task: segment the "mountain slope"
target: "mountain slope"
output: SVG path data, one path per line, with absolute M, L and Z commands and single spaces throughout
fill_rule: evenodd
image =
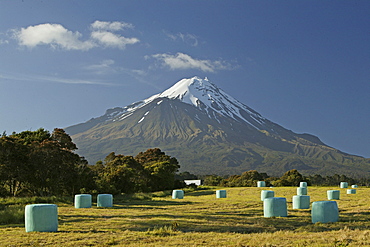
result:
M 103 116 L 91 120 L 87 122 L 66 128 L 66 132 L 70 134 L 79 148 L 79 153 L 84 156 L 91 162 L 104 159 L 107 154 L 114 152 L 126 155 L 134 155 L 149 148 L 158 147 L 168 154 L 177 158 L 181 166 L 181 170 L 199 174 L 239 174 L 247 170 L 253 169 L 273 175 L 280 175 L 284 172 L 294 168 L 305 174 L 314 173 L 327 174 L 338 173 L 358 176 L 370 173 L 370 163 L 368 159 L 346 154 L 328 146 L 321 142 L 319 138 L 308 134 L 297 134 L 280 126 L 263 117 L 252 109 L 231 97 L 206 79 L 194 77 L 189 79 L 183 79 L 170 88 L 145 100 L 137 102 L 125 107 L 109 109 Z

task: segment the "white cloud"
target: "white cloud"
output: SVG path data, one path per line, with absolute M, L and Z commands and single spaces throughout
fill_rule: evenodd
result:
M 102 30 L 113 31 L 117 31 L 121 30 L 125 28 L 133 28 L 133 25 L 129 23 L 114 21 L 116 22 L 112 22 L 98 21 L 98 20 L 91 24 L 91 26 L 93 29 Z
M 0 45 L 7 44 L 9 44 L 9 41 L 6 39 L 2 39 L 1 36 L 5 36 L 5 34 L 4 33 L 0 33 Z
M 91 33 L 91 37 L 99 43 L 104 46 L 109 47 L 116 47 L 120 49 L 124 49 L 126 45 L 134 44 L 140 41 L 136 38 L 126 38 L 122 36 L 106 31 L 95 31 Z
M 224 61 L 220 60 L 213 61 L 209 60 L 203 60 L 195 59 L 188 55 L 183 53 L 177 53 L 176 55 L 164 54 L 158 54 L 151 56 L 163 63 L 161 64 L 168 67 L 172 70 L 181 69 L 197 69 L 206 72 L 214 72 L 217 70 L 229 70 L 234 68 L 230 64 Z
M 38 45 L 49 45 L 55 48 L 58 47 L 68 50 L 88 50 L 96 46 L 90 41 L 81 41 L 79 40 L 82 35 L 78 32 L 73 32 L 68 30 L 59 24 L 48 24 L 43 24 L 32 26 L 26 27 L 14 32 L 15 37 L 18 41 L 20 45 L 26 46 L 30 48 L 36 47 Z
M 115 72 L 115 69 L 111 66 L 115 64 L 115 61 L 110 59 L 106 59 L 108 60 L 103 60 L 100 64 L 96 64 L 90 65 L 84 68 L 91 71 L 96 74 L 106 74 L 111 72 Z
M 185 43 L 195 47 L 198 46 L 199 42 L 198 41 L 198 37 L 196 35 L 190 34 L 176 33 L 178 34 L 172 34 L 168 32 L 164 31 L 165 35 L 171 39 L 171 40 L 175 41 L 180 40 Z
M 137 43 L 140 40 L 136 38 L 128 38 L 124 37 L 119 34 L 110 31 L 118 31 L 127 28 L 133 28 L 132 24 L 121 22 L 109 22 L 95 21 L 91 26 L 93 30 L 88 40 L 84 41 L 81 40 L 82 34 L 78 32 L 73 32 L 58 24 L 51 24 L 49 23 L 32 26 L 13 31 L 13 37 L 18 41 L 19 45 L 33 48 L 39 45 L 48 45 L 54 48 L 59 48 L 67 50 L 88 50 L 99 46 L 123 49 L 128 45 Z

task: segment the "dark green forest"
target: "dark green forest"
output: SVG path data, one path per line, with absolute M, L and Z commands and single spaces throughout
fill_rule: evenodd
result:
M 176 159 L 167 155 L 158 148 L 148 150 L 140 153 L 134 157 L 111 153 L 103 161 L 99 161 L 96 165 L 89 165 L 85 159 L 74 152 L 77 148 L 68 134 L 62 129 L 55 129 L 52 133 L 41 128 L 35 131 L 26 131 L 19 133 L 14 133 L 8 136 L 4 132 L 0 139 L 0 196 L 54 196 L 71 195 L 78 193 L 113 193 L 111 194 L 155 191 L 172 189 L 177 186 L 184 186 L 180 183 L 176 185 L 174 176 L 180 167 Z
M 288 171 L 281 177 L 270 177 L 265 173 L 260 173 L 254 170 L 245 172 L 240 175 L 234 175 L 222 177 L 217 175 L 197 176 L 188 172 L 178 173 L 180 166 L 176 158 L 168 156 L 158 148 L 149 149 L 134 156 L 127 156 L 120 154 L 110 153 L 103 161 L 99 161 L 94 165 L 89 165 L 85 158 L 75 153 L 77 149 L 70 136 L 62 129 L 55 128 L 52 133 L 41 128 L 35 131 L 25 131 L 8 135 L 4 132 L 0 137 L 0 196 L 69 196 L 79 193 L 89 193 L 93 194 L 104 193 L 118 194 L 127 193 L 160 191 L 186 187 L 183 179 L 203 179 L 204 185 L 232 187 L 256 186 L 257 181 L 265 180 L 268 186 L 296 186 L 302 181 L 306 181 L 309 185 L 328 186 L 337 186 L 341 181 L 365 186 L 369 186 L 370 182 L 368 178 L 355 179 L 336 174 L 332 176 L 311 175 L 307 177 L 303 176 L 295 169 Z
M 203 177 L 204 181 L 204 185 L 212 186 L 235 187 L 249 187 L 256 186 L 257 181 L 265 181 L 267 186 L 298 186 L 300 182 L 306 181 L 308 185 L 313 186 L 339 186 L 340 182 L 347 182 L 350 184 L 355 184 L 363 186 L 370 186 L 370 178 L 358 178 L 354 179 L 343 175 L 334 174 L 333 176 L 328 176 L 314 175 L 304 176 L 297 171 L 295 168 L 286 172 L 283 176 L 279 177 L 271 177 L 264 173 L 259 173 L 254 170 L 247 171 L 239 175 L 235 175 L 223 177 L 216 175 L 209 175 Z

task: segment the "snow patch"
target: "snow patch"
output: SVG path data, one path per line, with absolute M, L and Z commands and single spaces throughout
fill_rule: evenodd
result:
M 115 112 L 111 113 L 112 118 L 122 120 L 130 116 L 136 110 L 143 107 L 157 99 L 160 100 L 155 104 L 160 105 L 164 100 L 160 98 L 178 99 L 185 103 L 195 106 L 207 114 L 210 119 L 215 119 L 220 122 L 217 116 L 223 116 L 231 118 L 238 122 L 243 122 L 257 129 L 260 129 L 242 116 L 241 111 L 246 112 L 253 120 L 262 125 L 265 123 L 265 118 L 245 105 L 241 103 L 220 89 L 208 80 L 208 78 L 202 79 L 198 77 L 194 77 L 189 79 L 182 79 L 174 85 L 161 93 L 152 96 L 142 101 L 137 102 L 125 107 L 122 115 L 118 116 L 119 112 Z M 142 122 L 149 111 L 144 114 L 144 116 L 138 123 Z M 200 121 L 199 117 L 197 115 L 195 120 Z M 176 109 L 176 105 L 174 108 L 170 103 L 170 107 Z

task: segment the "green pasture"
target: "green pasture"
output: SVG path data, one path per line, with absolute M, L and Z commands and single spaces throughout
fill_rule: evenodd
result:
M 337 201 L 339 209 L 339 221 L 335 223 L 311 223 L 311 209 L 292 209 L 292 196 L 296 194 L 296 187 L 285 187 L 267 188 L 274 190 L 276 197 L 286 197 L 288 204 L 288 217 L 263 218 L 263 203 L 260 199 L 260 191 L 265 188 L 249 187 L 227 188 L 217 188 L 213 187 L 194 190 L 185 190 L 184 199 L 172 199 L 170 191 L 114 197 L 114 208 L 96 208 L 96 199 L 92 208 L 84 209 L 75 209 L 73 205 L 73 199 L 69 200 L 49 201 L 58 205 L 59 228 L 57 232 L 34 232 L 26 233 L 22 219 L 24 204 L 31 203 L 47 202 L 46 197 L 42 200 L 29 200 L 25 199 L 13 202 L 9 199 L 0 199 L 0 218 L 10 217 L 7 222 L 0 219 L 0 246 L 7 246 L 370 246 L 370 188 L 357 188 L 357 194 L 346 194 L 346 189 L 342 189 L 330 187 L 308 187 L 308 194 L 311 198 L 311 202 L 327 200 L 326 191 L 332 189 L 337 189 L 341 191 L 341 199 Z M 216 189 L 225 189 L 227 193 L 227 198 L 216 199 L 215 193 Z

